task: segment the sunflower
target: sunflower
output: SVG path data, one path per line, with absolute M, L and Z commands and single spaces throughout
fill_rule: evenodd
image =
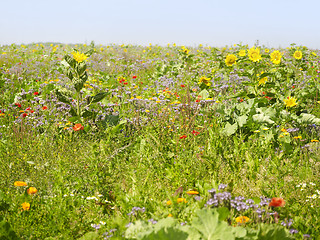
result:
M 302 57 L 302 52 L 300 51 L 295 51 L 293 55 L 294 58 L 297 59 L 301 59 Z
M 246 56 L 246 50 L 243 49 L 239 51 L 238 55 L 241 57 Z
M 225 60 L 225 62 L 227 66 L 231 66 L 236 63 L 237 57 L 233 54 L 228 54 Z
M 280 64 L 282 56 L 282 54 L 277 50 L 275 51 L 270 54 L 271 60 L 274 64 Z
M 258 48 L 252 47 L 252 48 L 248 50 L 248 55 L 250 60 L 254 62 L 259 62 L 262 58 L 260 53 L 260 49 Z
M 80 63 L 87 59 L 88 57 L 83 53 L 75 52 L 70 53 L 72 54 L 75 60 L 79 63 Z
M 201 85 L 202 83 L 206 85 L 206 86 L 210 86 L 211 84 L 210 79 L 211 81 L 211 79 L 204 76 L 202 76 L 199 80 L 198 84 Z

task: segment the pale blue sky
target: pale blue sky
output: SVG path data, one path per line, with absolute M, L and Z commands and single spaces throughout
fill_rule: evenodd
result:
M 214 46 L 223 46 L 238 43 L 253 45 L 257 41 L 269 47 L 287 47 L 292 43 L 320 49 L 320 1 L 312 0 L 273 0 L 269 1 L 247 0 L 240 1 L 232 0 L 227 1 L 207 0 L 170 0 L 147 1 L 143 0 L 90 0 L 85 1 L 81 0 L 1 0 L 0 27 L 0 44 L 46 42 L 79 43 L 89 43 L 94 40 L 96 44 L 131 44 L 148 45 L 149 43 L 163 45 L 170 43 L 175 43 L 180 45 L 195 46 L 199 44 Z

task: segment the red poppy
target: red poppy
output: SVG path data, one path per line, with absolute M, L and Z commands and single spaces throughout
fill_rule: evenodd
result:
M 85 127 L 81 125 L 83 124 L 77 123 L 79 124 L 75 124 L 73 127 L 73 130 L 76 131 L 83 130 L 84 128 Z
M 42 110 L 46 110 L 48 107 L 47 106 L 43 106 L 42 109 Z
M 272 198 L 271 203 L 270 201 L 269 206 L 274 207 L 283 207 L 285 204 L 285 200 L 281 198 Z
M 200 102 L 199 98 L 198 100 L 197 98 L 196 102 Z
M 31 108 L 29 106 L 26 110 L 26 111 L 30 111 Z
M 186 135 L 182 135 L 181 137 L 180 135 L 180 139 L 184 139 L 188 137 Z
M 39 92 L 34 92 L 33 95 L 39 95 Z
M 192 134 L 196 136 L 200 134 L 200 133 L 194 130 L 193 129 Z
M 15 103 L 16 106 L 20 108 L 21 108 L 21 104 L 17 103 Z
M 134 75 L 132 78 L 135 79 L 138 77 Z
M 129 83 L 127 82 L 122 83 L 125 85 L 126 85 Z
M 244 100 L 242 98 L 238 101 L 243 102 Z
M 24 119 L 27 115 L 27 113 L 23 113 L 22 116 Z
M 34 110 L 29 111 L 32 113 L 34 113 Z
M 181 87 L 185 87 L 185 85 L 183 84 L 180 85 Z

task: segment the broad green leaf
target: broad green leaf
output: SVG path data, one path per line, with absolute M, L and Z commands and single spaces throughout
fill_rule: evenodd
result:
M 235 238 L 232 232 L 228 227 L 230 228 L 226 222 L 219 221 L 219 215 L 216 209 L 201 209 L 196 212 L 197 216 L 197 217 L 193 219 L 192 224 L 192 226 L 196 229 L 203 235 L 203 239 L 213 239 L 234 240 Z
M 159 231 L 164 228 L 167 228 L 175 226 L 177 223 L 177 222 L 174 218 L 170 217 L 169 217 L 162 219 L 157 222 L 154 226 L 154 229 L 156 232 Z
M 298 122 L 302 124 L 320 124 L 320 119 L 315 117 L 315 116 L 311 114 L 301 113 L 301 114 L 298 118 Z
M 101 92 L 97 94 L 93 97 L 92 103 L 98 102 L 105 98 L 109 93 L 107 92 Z
M 188 234 L 176 228 L 170 227 L 168 228 L 163 228 L 160 230 L 156 232 L 154 231 L 150 234 L 143 237 L 142 240 L 182 240 L 187 240 L 188 236 Z
M 69 56 L 70 55 L 65 55 L 64 58 L 64 60 L 68 63 L 70 67 L 74 68 L 76 64 L 76 62 L 74 58 Z
M 237 118 L 237 120 L 239 127 L 243 127 L 247 122 L 248 116 L 244 115 L 240 116 Z
M 265 115 L 262 113 L 260 114 L 256 114 L 252 116 L 253 121 L 260 122 L 258 123 L 263 123 L 274 124 L 274 123 L 273 119 L 272 121 L 270 117 Z
M 92 112 L 88 110 L 84 110 L 83 112 L 82 110 L 81 116 L 85 118 L 93 118 L 95 114 L 95 113 Z
M 230 214 L 230 212 L 228 208 L 224 207 L 219 207 L 221 208 L 217 208 L 217 212 L 219 213 L 219 220 L 222 221 L 226 220 Z
M 209 97 L 209 92 L 205 89 L 203 90 L 197 95 L 201 96 L 201 99 L 204 100 Z
M 236 123 L 235 122 L 232 126 L 231 124 L 227 122 L 224 129 L 223 128 L 223 133 L 227 135 L 228 136 L 230 136 L 236 132 L 238 128 L 238 124 Z
M 94 240 L 99 239 L 99 235 L 98 232 L 89 232 L 87 233 L 77 240 Z
M 277 225 L 273 224 L 261 224 L 259 227 L 259 232 L 258 239 L 261 240 L 287 240 L 294 239 L 294 237 L 290 234 L 288 230 L 282 226 Z

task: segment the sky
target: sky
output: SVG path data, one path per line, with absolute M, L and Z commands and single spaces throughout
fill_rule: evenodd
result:
M 97 44 L 124 44 L 143 45 L 156 44 L 165 46 L 169 43 L 194 47 L 200 44 L 219 47 L 236 44 L 247 44 L 251 46 L 259 40 L 259 44 L 268 47 L 287 47 L 293 43 L 315 49 L 320 49 L 320 0 L 271 0 L 267 1 L 251 0 L 231 0 L 227 1 L 219 0 L 148 0 L 61 0 L 1 0 L 0 27 L 0 45 L 45 42 L 76 43 L 84 43 L 88 44 L 93 41 Z

